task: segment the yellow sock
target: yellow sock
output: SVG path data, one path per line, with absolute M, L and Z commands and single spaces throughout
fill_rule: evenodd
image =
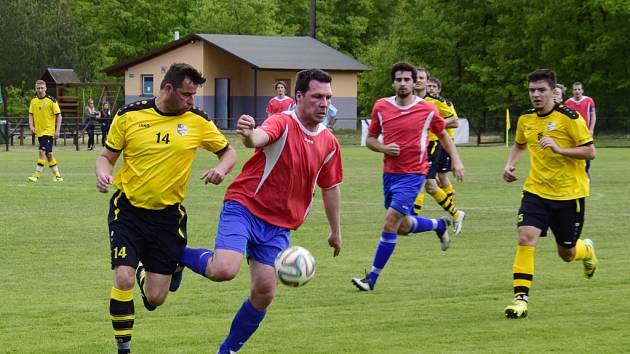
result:
M 442 189 L 438 188 L 437 192 L 431 195 L 436 202 L 446 211 L 454 218 L 458 211 L 452 201 L 452 197 L 447 196 L 447 195 Z
M 578 239 L 576 243 L 575 250 L 575 254 L 574 261 L 579 260 L 589 260 L 592 256 L 592 250 L 591 248 L 586 246 L 586 245 L 582 239 Z
M 450 184 L 448 185 L 442 188 L 442 189 L 447 195 L 448 196 L 452 197 L 453 195 L 454 189 L 452 184 Z
M 114 332 L 114 336 L 119 349 L 129 349 L 131 339 L 133 332 L 133 326 L 135 318 L 135 315 L 133 299 L 133 289 L 127 290 L 120 290 L 112 286 L 110 298 L 110 316 Z
M 513 282 L 514 296 L 524 301 L 528 301 L 528 294 L 533 282 L 535 251 L 535 247 L 527 246 L 522 246 L 518 245 L 513 265 Z
M 416 214 L 420 214 L 421 212 L 424 200 L 424 194 L 425 193 L 421 192 L 417 195 L 415 202 L 414 203 L 414 209 L 416 213 Z
M 54 159 L 50 160 L 49 161 L 49 166 L 53 172 L 55 176 L 59 177 L 60 176 L 60 172 L 57 165 L 57 161 Z

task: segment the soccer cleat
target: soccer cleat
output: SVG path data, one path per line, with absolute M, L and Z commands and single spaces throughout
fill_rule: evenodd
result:
M 452 223 L 455 236 L 456 235 L 457 235 L 461 232 L 465 216 L 465 212 L 459 209 L 458 213 L 458 217 L 452 219 Z
M 35 175 L 31 175 L 33 176 L 29 176 L 28 179 L 31 182 L 38 182 L 39 177 Z
M 143 287 L 144 283 L 145 275 L 145 270 L 143 264 L 140 262 L 136 270 L 136 279 L 141 292 L 141 296 L 145 307 L 148 311 L 152 311 L 156 309 L 157 307 L 151 304 L 147 299 L 145 295 Z
M 374 286 L 368 274 L 366 273 L 365 277 L 361 279 L 359 278 L 352 278 L 352 282 L 359 290 L 364 291 L 369 291 L 373 290 Z
M 587 260 L 588 259 L 584 259 L 583 262 L 584 269 L 584 273 L 587 278 L 592 278 L 598 266 L 598 260 L 595 253 L 593 241 L 590 239 L 585 239 L 583 240 L 587 247 L 591 248 L 591 258 Z
M 62 182 L 65 180 L 60 176 L 55 176 L 53 179 L 54 182 Z
M 511 319 L 516 319 L 523 318 L 527 317 L 528 313 L 528 304 L 526 301 L 515 298 L 512 304 L 507 306 L 504 311 L 506 318 Z
M 448 217 L 441 217 L 440 220 L 441 220 L 445 223 L 445 227 L 443 231 L 441 233 L 437 230 L 436 229 L 436 234 L 440 242 L 441 250 L 445 251 L 449 248 L 450 244 L 450 237 L 448 233 L 448 227 L 450 226 L 451 222 Z
M 182 266 L 178 266 L 174 273 L 172 274 L 171 283 L 170 281 L 169 291 L 173 292 L 177 291 L 181 284 L 183 273 L 184 267 Z

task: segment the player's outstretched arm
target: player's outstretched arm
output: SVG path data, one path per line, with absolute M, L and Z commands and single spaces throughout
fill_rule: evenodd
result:
M 257 148 L 266 145 L 269 140 L 267 133 L 260 129 L 255 128 L 255 122 L 254 118 L 248 115 L 242 115 L 237 122 L 236 132 L 242 137 L 245 146 L 251 148 Z
M 102 193 L 107 193 L 109 185 L 113 183 L 113 178 L 112 174 L 113 168 L 117 160 L 121 153 L 112 152 L 106 148 L 104 148 L 101 154 L 96 161 L 96 186 L 98 191 Z
M 219 158 L 219 163 L 214 167 L 207 170 L 202 174 L 201 179 L 204 180 L 205 184 L 210 183 L 217 185 L 221 183 L 224 179 L 226 175 L 230 172 L 235 164 L 236 160 L 236 153 L 234 149 L 230 146 L 218 156 Z
M 322 189 L 322 198 L 327 219 L 330 226 L 330 233 L 328 237 L 328 243 L 334 250 L 333 257 L 338 256 L 341 250 L 342 244 L 340 221 L 340 190 L 339 185 L 328 189 Z

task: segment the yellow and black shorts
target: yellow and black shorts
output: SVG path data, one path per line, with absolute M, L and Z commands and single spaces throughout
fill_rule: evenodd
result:
M 160 274 L 172 274 L 176 269 L 187 242 L 186 237 L 186 225 L 187 217 L 185 209 L 181 204 L 172 205 L 160 210 L 150 210 L 133 206 L 122 191 L 116 191 L 111 199 L 108 219 L 111 254 L 111 263 L 112 269 L 117 266 L 124 265 L 136 268 L 140 260 L 147 271 Z

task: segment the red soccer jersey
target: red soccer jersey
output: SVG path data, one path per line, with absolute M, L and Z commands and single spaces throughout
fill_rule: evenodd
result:
M 290 97 L 286 96 L 282 99 L 278 99 L 276 96 L 270 99 L 266 108 L 266 112 L 269 114 L 281 113 L 288 110 L 295 101 Z
M 273 225 L 296 230 L 304 221 L 309 212 L 316 183 L 322 189 L 332 188 L 342 183 L 343 175 L 339 142 L 328 129 L 320 124 L 316 132 L 308 131 L 299 121 L 294 112 L 271 115 L 259 128 L 266 132 L 270 139 L 267 145 L 261 148 L 257 148 L 254 154 L 245 164 L 241 172 L 227 189 L 224 199 L 237 201 L 246 207 L 252 214 Z
M 427 152 L 428 142 L 428 129 L 438 135 L 445 127 L 445 121 L 440 115 L 435 105 L 417 97 L 415 102 L 407 106 L 399 106 L 395 100 L 395 96 L 379 99 L 375 104 L 372 111 L 370 124 L 368 130 L 369 136 L 377 136 L 383 133 L 383 144 L 397 143 L 400 148 L 399 156 L 384 155 L 384 173 L 417 173 L 426 174 L 428 170 Z
M 572 97 L 567 99 L 564 104 L 568 107 L 580 113 L 580 114 L 585 120 L 587 124 L 587 127 L 590 127 L 591 116 L 592 112 L 595 112 L 595 102 L 591 97 L 587 96 L 583 96 L 579 101 Z

